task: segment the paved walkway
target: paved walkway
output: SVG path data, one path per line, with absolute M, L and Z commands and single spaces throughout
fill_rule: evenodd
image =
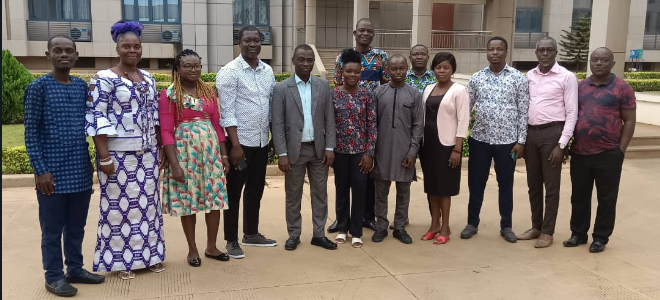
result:
M 660 212 L 658 176 L 660 172 L 660 159 L 626 161 L 624 166 L 616 229 L 606 252 L 590 255 L 587 246 L 569 249 L 561 246 L 561 241 L 569 237 L 570 187 L 568 168 L 564 168 L 562 199 L 554 245 L 546 249 L 534 249 L 531 240 L 509 245 L 499 235 L 499 221 L 496 199 L 496 184 L 493 176 L 488 186 L 479 234 L 470 240 L 461 240 L 459 234 L 466 222 L 467 198 L 467 181 L 464 169 L 461 195 L 454 199 L 451 220 L 453 234 L 448 244 L 440 246 L 418 240 L 429 225 L 427 206 L 421 182 L 413 184 L 409 231 L 414 238 L 413 245 L 404 245 L 390 236 L 381 245 L 370 242 L 372 231 L 365 230 L 365 246 L 360 250 L 342 244 L 337 251 L 327 251 L 310 245 L 311 231 L 309 201 L 305 201 L 302 242 L 297 251 L 289 252 L 282 248 L 287 237 L 284 217 L 283 182 L 281 177 L 270 177 L 262 204 L 261 232 L 281 242 L 276 248 L 245 248 L 246 259 L 221 262 L 204 259 L 201 268 L 190 268 L 185 261 L 187 248 L 179 220 L 165 216 L 167 255 L 165 273 L 139 272 L 134 280 L 125 282 L 112 273 L 102 286 L 79 286 L 78 299 L 373 299 L 660 299 L 660 245 L 656 225 Z M 40 251 L 40 235 L 34 191 L 28 187 L 2 190 L 2 299 L 55 299 L 44 290 Z M 524 164 L 519 163 L 515 188 L 514 231 L 521 233 L 530 227 L 529 206 L 526 195 Z M 97 193 L 92 202 L 84 245 L 86 267 L 91 269 L 98 212 Z M 197 239 L 201 252 L 205 244 L 205 229 L 201 215 L 198 222 Z M 309 188 L 305 189 L 305 198 L 309 200 Z M 330 199 L 334 199 L 334 189 L 330 188 Z M 335 216 L 331 212 L 328 225 Z

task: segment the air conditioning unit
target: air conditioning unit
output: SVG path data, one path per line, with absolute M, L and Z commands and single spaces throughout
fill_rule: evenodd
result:
M 90 35 L 89 28 L 85 27 L 72 27 L 70 30 L 70 37 L 75 41 L 89 41 L 90 39 Z
M 173 29 L 169 30 L 163 30 L 161 33 L 161 37 L 163 42 L 174 43 L 180 42 L 181 40 L 180 31 L 177 29 Z

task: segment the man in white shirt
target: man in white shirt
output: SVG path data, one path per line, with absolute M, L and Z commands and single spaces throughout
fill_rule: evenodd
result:
M 240 201 L 244 186 L 243 233 L 242 244 L 248 246 L 277 246 L 276 241 L 267 238 L 258 231 L 260 203 L 265 185 L 265 177 L 268 160 L 270 117 L 270 106 L 275 80 L 272 68 L 258 58 L 261 50 L 261 32 L 254 26 L 245 26 L 238 33 L 241 54 L 222 68 L 217 74 L 216 83 L 220 99 L 221 111 L 221 124 L 228 133 L 227 143 L 232 169 L 227 175 L 227 184 L 229 209 L 224 211 L 224 231 L 228 254 L 231 258 L 241 258 L 245 256 L 238 242 L 238 225 Z

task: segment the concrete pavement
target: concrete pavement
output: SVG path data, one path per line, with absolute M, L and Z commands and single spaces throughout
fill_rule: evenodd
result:
M 404 245 L 390 236 L 381 244 L 371 243 L 371 230 L 365 229 L 363 249 L 353 249 L 346 243 L 334 252 L 309 245 L 311 237 L 311 216 L 308 185 L 304 193 L 302 242 L 297 251 L 285 251 L 283 245 L 287 237 L 284 215 L 283 177 L 269 177 L 262 204 L 260 230 L 267 236 L 279 240 L 276 248 L 244 247 L 246 259 L 223 262 L 204 259 L 200 268 L 189 267 L 185 260 L 187 245 L 178 219 L 165 216 L 166 272 L 157 274 L 146 271 L 138 272 L 136 280 L 122 281 L 113 273 L 108 275 L 106 283 L 96 286 L 76 285 L 79 289 L 76 299 L 378 299 L 660 299 L 660 242 L 656 223 L 660 216 L 660 187 L 657 179 L 660 172 L 660 159 L 639 159 L 625 161 L 619 200 L 616 229 L 605 252 L 596 255 L 588 252 L 588 245 L 575 248 L 564 248 L 560 243 L 569 237 L 570 199 L 570 179 L 567 165 L 563 170 L 561 202 L 554 245 L 546 249 L 533 249 L 534 241 L 520 241 L 515 244 L 506 243 L 499 235 L 499 218 L 496 198 L 497 192 L 495 177 L 491 175 L 482 212 L 482 223 L 476 236 L 469 240 L 460 240 L 460 232 L 466 223 L 468 191 L 467 186 L 467 172 L 463 171 L 461 194 L 453 200 L 451 220 L 453 235 L 447 244 L 439 246 L 418 239 L 429 227 L 428 209 L 421 180 L 413 184 L 408 232 L 415 238 L 413 245 Z M 40 250 L 40 233 L 37 215 L 37 204 L 33 188 L 2 189 L 2 299 L 56 299 L 44 289 Z M 530 215 L 523 161 L 518 161 L 514 198 L 514 230 L 520 234 L 530 227 Z M 85 267 L 91 271 L 99 210 L 98 191 L 92 198 L 84 243 Z M 197 231 L 197 242 L 200 252 L 204 251 L 206 239 L 203 217 L 199 216 Z M 334 220 L 334 183 L 329 182 L 330 211 L 328 225 Z

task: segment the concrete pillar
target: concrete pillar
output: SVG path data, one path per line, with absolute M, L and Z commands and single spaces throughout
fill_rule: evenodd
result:
M 208 34 L 208 53 L 206 57 L 203 57 L 202 61 L 208 68 L 208 72 L 216 72 L 234 58 L 233 53 L 233 39 L 228 37 L 233 37 L 233 13 L 232 9 L 233 5 L 232 0 L 213 0 L 206 3 L 207 10 L 208 26 L 207 36 Z
M 306 43 L 305 37 L 299 34 L 299 30 L 304 29 L 305 27 L 306 4 L 306 0 L 294 0 L 294 44 L 296 45 Z
M 210 13 L 208 11 L 208 0 L 198 0 L 196 1 L 182 1 L 182 49 L 191 49 L 195 51 L 203 58 L 202 63 L 203 65 L 202 72 L 209 72 L 209 62 L 208 55 L 209 37 L 208 30 Z
M 305 39 L 307 44 L 316 44 L 316 38 L 317 10 L 316 0 L 306 0 L 305 13 Z
M 634 49 L 643 49 L 643 45 L 645 28 L 645 23 L 648 0 L 631 0 L 629 22 L 628 31 L 627 48 L 627 53 Z
M 284 43 L 284 0 L 272 0 L 270 3 L 270 22 L 272 33 L 272 59 L 270 64 L 274 72 L 283 72 L 283 55 Z
M 510 65 L 513 60 L 513 48 L 514 24 L 514 20 L 516 4 L 516 0 L 487 0 L 484 10 L 484 27 L 486 31 L 492 31 L 492 36 L 500 36 L 506 39 L 508 43 L 508 52 L 507 61 Z
M 561 40 L 562 30 L 570 31 L 572 20 L 573 0 L 545 0 L 543 3 L 543 10 L 542 31 L 548 33 L 548 36 L 553 38 L 559 42 Z M 561 45 L 558 45 L 558 51 L 561 52 Z
M 431 41 L 432 16 L 433 8 L 433 0 L 413 0 L 413 4 L 412 23 L 412 33 L 411 46 L 418 44 L 430 45 Z
M 615 66 L 611 72 L 622 78 L 627 54 L 626 48 L 629 20 L 631 0 L 599 0 L 597 5 L 593 5 L 592 10 L 591 31 L 589 47 L 589 58 L 594 50 L 600 47 L 608 47 L 614 54 Z M 588 76 L 592 72 L 587 68 Z
M 369 18 L 369 0 L 353 0 L 353 29 L 355 29 L 355 26 L 360 19 L 365 18 Z M 353 46 L 355 46 L 355 40 L 353 37 Z

